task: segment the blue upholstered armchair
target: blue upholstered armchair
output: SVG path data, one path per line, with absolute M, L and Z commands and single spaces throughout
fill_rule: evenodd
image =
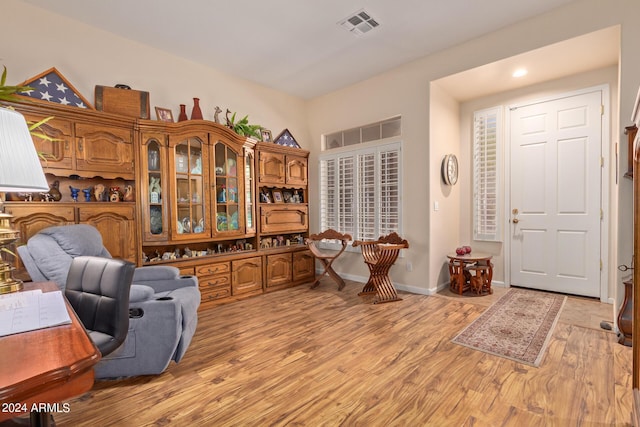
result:
M 167 266 L 149 266 L 135 269 L 130 294 L 129 308 L 130 312 L 129 331 L 123 345 L 108 356 L 102 359 L 95 368 L 96 378 L 109 378 L 156 374 L 163 372 L 172 360 L 179 362 L 187 350 L 197 326 L 197 312 L 200 302 L 200 295 L 197 279 L 193 276 L 180 276 L 178 268 Z M 53 281 L 64 291 L 71 260 L 76 257 L 85 255 L 112 258 L 103 245 L 101 236 L 97 229 L 88 224 L 49 227 L 32 236 L 25 245 L 18 247 L 18 252 L 33 281 Z

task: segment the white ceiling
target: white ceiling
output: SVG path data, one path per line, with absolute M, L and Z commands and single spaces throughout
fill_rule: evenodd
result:
M 569 3 L 572 0 L 547 0 L 525 1 L 503 0 L 270 0 L 58 0 L 22 0 L 25 2 L 234 75 L 293 95 L 309 99 L 355 83 L 400 65 Z M 337 25 L 340 20 L 363 8 L 380 23 L 380 28 L 357 38 Z

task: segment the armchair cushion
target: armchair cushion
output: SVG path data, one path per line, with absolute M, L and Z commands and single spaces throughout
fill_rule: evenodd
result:
M 152 299 L 155 295 L 155 291 L 149 286 L 136 284 L 134 285 L 132 284 L 130 291 L 129 300 L 130 304 L 133 303 L 144 301 Z

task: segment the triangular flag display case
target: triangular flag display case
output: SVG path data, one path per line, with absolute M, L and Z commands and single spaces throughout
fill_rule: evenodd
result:
M 87 109 L 94 110 L 94 108 L 90 102 L 79 93 L 77 89 L 54 67 L 53 67 L 21 83 L 22 86 L 28 86 L 34 89 L 17 94 L 34 101 L 45 102 L 50 102 Z
M 285 129 L 275 138 L 274 143 L 279 145 L 297 148 L 301 148 L 300 146 L 292 135 L 288 129 Z

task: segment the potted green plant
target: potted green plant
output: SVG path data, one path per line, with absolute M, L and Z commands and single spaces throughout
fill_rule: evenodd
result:
M 248 119 L 248 115 L 245 116 L 237 122 L 235 122 L 236 117 L 236 113 L 234 112 L 231 117 L 228 124 L 230 128 L 234 130 L 238 134 L 242 136 L 251 137 L 261 140 L 260 129 L 263 127 L 260 125 L 250 125 Z

